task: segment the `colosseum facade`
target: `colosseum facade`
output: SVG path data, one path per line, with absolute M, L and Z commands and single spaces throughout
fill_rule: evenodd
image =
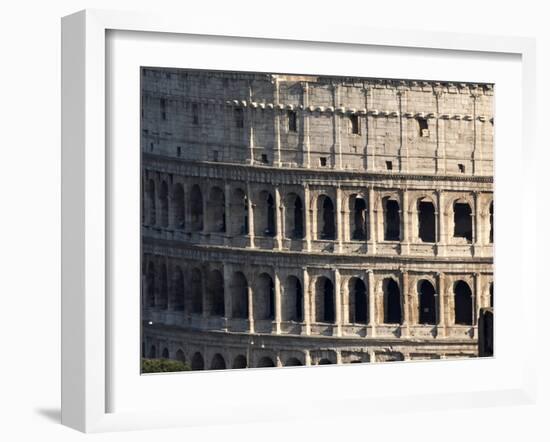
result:
M 180 359 L 196 370 L 210 369 L 477 357 L 479 311 L 493 306 L 493 85 L 486 84 L 149 68 L 141 68 L 142 211 L 142 352 L 145 357 Z

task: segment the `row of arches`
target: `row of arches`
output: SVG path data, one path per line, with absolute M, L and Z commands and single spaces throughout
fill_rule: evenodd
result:
M 276 312 L 276 291 L 274 277 L 266 272 L 259 273 L 250 283 L 242 271 L 234 271 L 225 279 L 222 271 L 218 269 L 205 269 L 201 267 L 191 267 L 184 272 L 180 266 L 174 266 L 170 294 L 168 287 L 168 275 L 166 263 L 162 263 L 157 276 L 157 266 L 151 260 L 146 268 L 144 305 L 148 307 L 177 310 L 209 316 L 239 319 L 274 320 Z M 319 323 L 336 323 L 336 315 L 337 299 L 333 280 L 325 276 L 318 276 L 311 285 L 311 297 L 304 298 L 304 290 L 301 279 L 294 275 L 289 275 L 281 284 L 280 291 L 281 313 L 280 320 L 285 321 L 303 322 L 307 303 L 312 306 L 311 321 Z M 343 318 L 344 322 L 354 324 L 367 324 L 371 322 L 369 292 L 366 281 L 359 277 L 350 277 L 346 286 L 347 318 Z M 382 322 L 388 324 L 401 324 L 404 319 L 404 297 L 398 280 L 387 276 L 381 282 L 379 294 L 373 289 L 373 296 L 381 296 Z M 416 284 L 417 306 L 418 310 L 416 316 L 418 324 L 437 324 L 438 300 L 438 295 L 432 282 L 427 279 L 419 279 Z M 473 294 L 469 284 L 463 280 L 456 280 L 452 287 L 455 324 L 470 325 L 474 323 L 474 303 Z M 491 282 L 490 287 L 490 302 L 492 307 L 492 295 L 493 291 Z M 185 277 L 190 280 L 185 284 Z
M 272 237 L 277 235 L 277 205 L 273 193 L 265 189 L 258 193 L 253 204 L 248 200 L 246 192 L 240 188 L 230 188 L 228 196 L 220 186 L 211 186 L 204 197 L 201 187 L 197 184 L 190 186 L 187 197 L 182 184 L 178 183 L 173 186 L 172 198 L 169 197 L 167 181 L 162 181 L 157 191 L 154 179 L 149 179 L 146 184 L 143 217 L 143 223 L 193 231 L 219 232 L 234 236 L 247 235 L 252 226 L 254 235 Z M 349 241 L 369 240 L 370 225 L 374 221 L 365 197 L 360 194 L 353 194 L 348 197 L 346 212 L 349 212 L 347 229 Z M 337 236 L 337 215 L 333 198 L 327 194 L 320 194 L 312 203 L 315 216 L 312 235 L 315 240 L 335 240 Z M 302 239 L 306 235 L 305 226 L 305 210 L 302 198 L 297 193 L 291 192 L 284 196 L 282 203 L 282 236 L 292 239 Z M 421 242 L 436 243 L 441 233 L 438 229 L 437 217 L 440 216 L 432 199 L 428 197 L 421 197 L 416 200 L 415 209 L 416 214 L 415 236 Z M 397 197 L 386 196 L 381 199 L 380 211 L 382 215 L 383 230 L 381 238 L 385 241 L 401 241 L 404 236 L 401 204 Z M 471 202 L 458 198 L 452 204 L 452 230 L 450 234 L 455 238 L 462 238 L 471 243 L 473 239 L 474 219 Z M 489 227 L 488 242 L 493 242 L 493 205 L 491 201 L 487 210 Z

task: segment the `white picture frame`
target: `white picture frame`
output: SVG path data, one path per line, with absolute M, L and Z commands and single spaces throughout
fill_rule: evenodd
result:
M 311 398 L 312 407 L 280 409 L 281 402 L 260 409 L 243 397 L 234 397 L 236 413 L 212 407 L 209 417 L 205 415 L 206 405 L 197 405 L 195 412 L 168 406 L 128 411 L 113 411 L 109 403 L 109 392 L 115 387 L 110 372 L 113 359 L 109 343 L 109 328 L 112 324 L 109 295 L 109 243 L 113 231 L 108 229 L 112 200 L 109 194 L 109 158 L 106 122 L 109 117 L 106 94 L 110 91 L 106 75 L 107 55 L 106 35 L 111 31 L 130 32 L 136 31 L 177 35 L 194 35 L 318 43 L 346 45 L 365 45 L 386 48 L 418 49 L 495 54 L 511 54 L 521 58 L 521 104 L 524 110 L 535 105 L 535 44 L 532 39 L 414 31 L 393 32 L 366 27 L 356 28 L 336 25 L 329 27 L 306 25 L 298 29 L 282 25 L 275 28 L 251 24 L 222 24 L 198 18 L 182 22 L 176 17 L 139 13 L 87 10 L 62 18 L 62 293 L 62 423 L 85 433 L 131 429 L 206 425 L 214 415 L 219 422 L 253 422 L 291 418 L 316 418 L 332 415 L 368 415 L 376 410 L 394 411 L 415 406 L 430 410 L 468 407 L 473 400 L 486 406 L 500 404 L 534 404 L 536 359 L 526 359 L 514 367 L 508 383 L 484 389 L 478 385 L 469 391 L 465 386 L 461 394 L 430 392 L 424 395 L 404 394 L 395 388 L 377 397 L 376 403 L 365 401 L 362 390 L 354 396 L 336 393 L 332 400 L 339 398 L 337 407 L 322 407 L 330 402 Z M 536 155 L 534 120 L 520 110 L 521 123 L 512 129 L 522 142 L 518 155 L 524 177 L 528 176 Z M 527 278 L 527 260 L 536 253 L 532 242 L 520 241 L 520 295 L 515 301 L 519 312 L 536 303 L 536 278 Z M 518 219 L 521 223 L 520 237 L 526 238 L 535 225 L 536 194 L 519 188 L 523 208 Z M 357 370 L 395 371 L 400 376 L 405 365 L 418 372 L 418 364 L 397 364 L 347 368 L 346 377 L 358 376 Z M 536 323 L 521 315 L 520 320 L 524 339 L 524 353 L 534 349 Z M 205 382 L 206 376 L 219 385 L 227 373 L 198 373 L 192 375 L 196 383 Z M 246 370 L 231 379 L 238 383 L 243 375 L 262 383 L 264 374 Z M 468 371 L 473 361 L 441 361 L 446 365 Z M 310 371 L 310 376 L 322 383 L 325 369 Z M 298 370 L 283 370 L 286 380 L 299 376 Z M 165 387 L 173 382 L 169 376 L 156 376 Z M 332 375 L 342 367 L 329 367 Z M 497 245 L 496 266 L 501 263 Z M 507 318 L 497 319 L 505 328 Z M 399 406 L 391 400 L 400 397 Z

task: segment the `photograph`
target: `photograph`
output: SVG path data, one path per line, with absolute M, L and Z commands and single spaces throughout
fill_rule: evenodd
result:
M 141 134 L 141 337 L 141 373 L 457 359 L 493 357 L 494 286 L 493 267 L 494 84 L 465 82 L 455 79 L 408 79 L 335 76 L 322 74 L 230 71 L 140 66 Z

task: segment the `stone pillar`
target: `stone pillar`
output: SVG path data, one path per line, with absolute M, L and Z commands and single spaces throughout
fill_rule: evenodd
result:
M 231 233 L 231 185 L 226 181 L 224 191 L 224 204 L 225 202 L 224 214 L 225 230 L 226 242 L 227 246 L 228 244 L 227 240 Z
M 337 249 L 338 253 L 342 253 L 343 249 L 343 227 L 342 218 L 343 220 L 342 211 L 342 192 L 340 187 L 336 187 L 336 223 Z
M 335 351 L 336 355 L 336 364 L 342 364 L 342 358 L 340 349 Z
M 402 211 L 401 209 L 402 217 L 402 224 L 403 228 L 402 235 L 402 242 L 401 253 L 408 255 L 410 251 L 410 232 L 411 218 L 409 208 L 408 191 L 405 187 L 402 192 Z
M 312 226 L 311 220 L 312 214 L 310 206 L 310 192 L 308 184 L 304 184 L 304 225 L 306 245 L 307 251 L 311 251 Z
M 444 256 L 446 249 L 446 231 L 445 227 L 446 219 L 446 213 L 444 207 L 444 198 L 441 192 L 437 190 L 437 225 L 438 235 L 436 239 L 438 243 L 437 246 L 437 256 Z
M 281 137 L 280 133 L 281 123 L 281 111 L 279 110 L 277 105 L 280 103 L 279 84 L 279 80 L 275 77 L 274 84 L 275 89 L 274 92 L 274 96 L 275 106 L 273 111 L 274 113 L 274 131 L 275 149 L 274 158 L 273 162 L 276 167 L 281 167 Z
M 191 223 L 190 202 L 190 187 L 189 185 L 185 180 L 182 184 L 183 189 L 184 193 L 184 231 L 190 231 L 191 227 Z
M 374 272 L 370 269 L 366 271 L 368 284 L 367 286 L 368 294 L 368 302 L 369 310 L 368 321 L 368 325 L 371 329 L 371 333 L 370 336 L 375 337 L 376 333 L 377 318 L 376 303 Z
M 304 359 L 306 367 L 311 365 L 311 354 L 309 350 L 305 350 L 304 353 Z
M 446 334 L 446 327 L 447 323 L 446 316 L 446 300 L 445 289 L 446 291 L 445 282 L 445 274 L 438 271 L 437 275 L 437 293 L 438 297 L 437 320 L 438 325 L 437 330 L 438 335 L 445 336 Z
M 403 320 L 402 335 L 409 335 L 410 318 L 410 307 L 409 290 L 408 292 L 409 284 L 409 276 L 407 270 L 401 269 L 401 286 L 402 306 Z
M 208 216 L 207 217 L 208 209 L 208 203 L 209 203 L 208 199 L 209 197 L 208 186 L 202 185 L 201 183 L 200 187 L 202 196 L 202 231 L 203 233 L 208 231 L 209 226 L 207 226 Z
M 333 88 L 333 103 L 335 110 L 333 113 L 333 126 L 334 148 L 334 160 L 333 167 L 339 170 L 343 169 L 342 164 L 342 153 L 340 127 L 341 117 L 337 109 L 340 105 L 340 93 L 338 85 L 334 83 Z
M 247 183 L 247 188 L 246 192 L 247 192 L 248 225 L 249 247 L 254 249 L 255 245 L 254 238 L 255 238 L 254 229 L 254 212 L 252 200 L 252 192 L 251 188 L 250 183 Z
M 275 228 L 276 232 L 275 241 L 275 245 L 278 250 L 282 250 L 282 238 L 283 224 L 284 208 L 282 204 L 282 200 L 281 199 L 279 186 L 277 185 L 275 188 Z
M 201 280 L 202 302 L 202 317 L 203 327 L 206 326 L 207 320 L 209 315 L 210 307 L 208 297 L 208 284 L 207 280 L 208 274 L 208 269 L 206 265 L 202 265 L 201 268 Z
M 303 314 L 305 334 L 310 336 L 311 332 L 311 313 L 310 309 L 311 303 L 311 298 L 310 287 L 309 274 L 306 266 L 302 268 L 303 274 Z
M 252 288 L 253 284 L 253 280 L 251 272 L 247 272 L 247 277 L 248 285 L 247 289 L 248 299 L 248 315 L 249 333 L 254 333 L 255 329 L 254 328 L 254 311 L 253 294 L 253 290 Z
M 277 334 L 281 334 L 281 287 L 278 269 L 274 268 L 274 298 L 275 303 L 274 314 L 274 327 L 273 331 Z
M 473 319 L 472 324 L 477 326 L 478 322 L 478 316 L 481 305 L 482 288 L 481 287 L 481 276 L 477 271 L 474 275 L 474 286 L 472 304 L 473 315 L 472 317 Z
M 335 313 L 336 335 L 341 337 L 342 333 L 342 307 L 341 284 L 341 280 L 340 273 L 338 269 L 334 269 L 334 293 Z
M 474 194 L 474 207 L 472 212 L 473 232 L 474 238 L 473 236 L 474 252 L 478 257 L 482 249 L 483 237 L 483 228 L 482 217 L 480 199 L 480 193 L 476 191 Z
M 369 237 L 368 244 L 369 250 L 371 254 L 376 254 L 376 224 L 377 226 L 375 207 L 375 194 L 374 187 L 369 187 L 368 192 L 368 202 L 369 208 L 368 212 L 369 220 Z
M 226 330 L 229 326 L 229 323 L 232 317 L 232 310 L 231 287 L 231 278 L 232 274 L 230 265 L 225 264 L 223 267 L 224 292 L 224 303 Z
M 303 89 L 303 109 L 301 113 L 302 117 L 302 131 L 303 135 L 302 152 L 302 166 L 306 168 L 311 168 L 310 140 L 310 134 L 309 129 L 310 125 L 309 116 L 309 111 L 307 111 L 309 104 L 309 89 L 308 82 L 304 82 L 302 85 Z

